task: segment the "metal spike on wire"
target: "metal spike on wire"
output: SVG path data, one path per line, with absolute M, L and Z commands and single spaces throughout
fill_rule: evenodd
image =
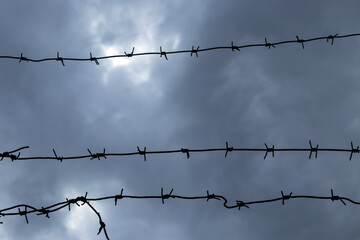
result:
M 1 153 L 0 154 L 1 159 L 0 160 L 1 161 L 5 158 L 9 158 L 13 161 L 18 159 L 21 153 L 20 151 L 23 149 L 25 149 L 29 148 L 29 146 L 25 146 L 14 150 Z M 14 152 L 18 152 L 18 155 L 15 155 L 11 153 L 16 153 Z
M 234 45 L 233 40 L 230 46 L 221 46 L 205 48 L 200 48 L 199 46 L 195 49 L 193 45 L 191 49 L 171 51 L 165 52 L 160 45 L 160 52 L 144 52 L 134 53 L 135 46 L 133 47 L 132 52 L 128 54 L 125 50 L 123 54 L 113 55 L 94 57 L 90 51 L 90 58 L 60 57 L 59 52 L 57 52 L 57 58 L 51 57 L 49 58 L 35 59 L 23 56 L 23 52 L 20 56 L 10 56 L 0 55 L 0 59 L 15 59 L 20 61 L 18 62 L 35 62 L 56 61 L 60 61 L 64 67 L 65 66 L 64 61 L 94 61 L 99 66 L 99 60 L 111 59 L 112 58 L 133 57 L 137 56 L 154 55 L 160 55 L 160 57 L 164 56 L 165 59 L 168 60 L 168 55 L 175 54 L 180 54 L 189 53 L 192 57 L 194 53 L 198 58 L 198 53 L 208 51 L 223 50 L 240 51 L 240 49 L 248 48 L 261 47 L 265 47 L 269 49 L 274 48 L 279 45 L 290 44 L 301 44 L 304 50 L 304 44 L 309 42 L 325 40 L 333 46 L 335 39 L 339 39 L 360 36 L 360 33 L 355 33 L 351 34 L 341 35 L 337 34 L 317 37 L 306 39 L 300 39 L 297 34 L 295 39 L 276 42 L 268 42 L 266 37 L 265 42 L 261 43 L 257 43 L 241 45 Z
M 121 157 L 137 155 L 143 156 L 143 160 L 147 161 L 147 155 L 169 154 L 182 153 L 186 154 L 187 159 L 191 158 L 190 157 L 190 153 L 210 152 L 225 152 L 225 158 L 227 158 L 229 152 L 264 152 L 264 159 L 266 159 L 270 153 L 273 158 L 275 157 L 275 152 L 308 152 L 309 154 L 308 158 L 311 159 L 313 155 L 317 158 L 319 152 L 344 152 L 349 154 L 349 160 L 352 160 L 354 154 L 360 154 L 359 145 L 355 148 L 352 141 L 349 148 L 319 148 L 318 143 L 315 148 L 312 144 L 311 140 L 309 140 L 309 148 L 276 148 L 273 144 L 271 148 L 266 143 L 264 144 L 265 148 L 243 148 L 229 147 L 228 141 L 225 143 L 225 147 L 219 148 L 211 148 L 197 149 L 183 148 L 172 150 L 162 150 L 148 151 L 145 146 L 142 151 L 137 145 L 137 151 L 133 152 L 110 153 L 105 151 L 104 147 L 102 152 L 94 153 L 88 149 L 87 150 L 89 154 L 74 156 L 58 156 L 55 150 L 53 149 L 53 156 L 40 156 L 20 157 L 20 150 L 24 149 L 29 148 L 28 146 L 22 147 L 12 151 L 7 151 L 0 154 L 0 161 L 4 159 L 4 158 L 8 158 L 12 161 L 41 160 L 58 160 L 60 163 L 66 160 L 85 159 L 96 159 L 100 160 L 105 159 L 110 156 L 115 157 Z M 16 155 L 12 153 L 18 152 L 19 153 Z
M 99 65 L 99 63 L 97 59 L 98 58 L 93 57 L 91 51 L 90 54 L 90 61 L 93 61 L 97 64 L 95 65 Z
M 59 52 L 57 52 L 57 56 L 56 61 L 61 61 L 62 64 L 65 68 L 64 60 L 65 59 L 59 56 Z M 90 60 L 91 62 L 91 57 Z
M 296 36 L 297 40 L 297 42 L 301 43 L 303 50 L 304 48 L 304 40 L 299 38 L 297 34 Z
M 356 201 L 344 196 L 335 195 L 332 188 L 330 192 L 330 195 L 326 196 L 302 195 L 296 195 L 292 192 L 286 194 L 281 190 L 281 196 L 267 199 L 250 201 L 236 200 L 236 204 L 231 204 L 225 196 L 212 193 L 211 195 L 207 189 L 206 195 L 190 196 L 179 195 L 173 194 L 174 189 L 171 189 L 168 194 L 164 194 L 164 190 L 162 187 L 160 195 L 125 195 L 122 188 L 120 195 L 114 195 L 95 198 L 89 198 L 87 191 L 85 195 L 70 199 L 66 197 L 66 200 L 44 207 L 39 207 L 23 204 L 14 205 L 0 210 L 0 217 L 11 216 L 24 216 L 27 224 L 29 224 L 28 215 L 34 214 L 39 215 L 43 215 L 47 218 L 50 218 L 49 214 L 53 213 L 65 208 L 71 211 L 70 206 L 75 204 L 79 207 L 84 206 L 88 206 L 95 214 L 98 218 L 99 222 L 99 228 L 97 234 L 104 233 L 106 239 L 110 239 L 106 229 L 106 225 L 99 211 L 91 203 L 108 200 L 115 200 L 115 207 L 117 204 L 118 200 L 127 199 L 160 199 L 162 204 L 165 204 L 165 200 L 170 199 L 195 200 L 206 200 L 206 202 L 213 199 L 222 202 L 222 206 L 228 209 L 237 209 L 239 210 L 244 207 L 249 209 L 251 205 L 279 202 L 283 205 L 287 201 L 294 199 L 306 199 L 327 200 L 331 200 L 332 202 L 339 201 L 345 206 L 349 203 L 356 205 L 360 205 L 360 201 Z
M 134 54 L 135 47 L 134 46 L 131 53 L 126 53 L 128 52 L 124 51 L 125 56 L 130 57 L 132 57 Z
M 197 57 L 198 57 L 198 53 L 200 46 L 199 46 L 195 49 L 194 50 L 194 46 L 192 46 L 191 55 L 190 56 L 194 55 L 193 54 L 193 52 L 196 56 Z

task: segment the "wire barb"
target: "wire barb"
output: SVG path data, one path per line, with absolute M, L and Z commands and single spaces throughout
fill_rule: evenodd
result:
M 19 151 L 20 151 L 20 150 L 29 148 L 29 146 L 25 146 L 20 148 L 19 148 L 12 151 L 11 151 L 0 153 L 0 157 L 1 157 L 0 161 L 2 161 L 5 157 L 6 159 L 6 157 L 11 159 L 11 161 L 18 160 L 18 159 L 20 156 L 21 152 L 18 153 L 18 155 L 11 154 Z
M 166 199 L 170 199 L 168 198 L 173 197 L 171 195 L 173 191 L 173 187 L 171 190 L 169 194 L 163 194 L 163 188 L 161 188 L 161 196 L 162 204 L 164 204 L 164 200 Z
M 269 49 L 272 47 L 275 48 L 275 45 L 271 43 L 269 43 L 267 42 L 267 38 L 265 38 L 265 45 L 263 45 Z
M 20 210 L 20 208 L 18 208 L 18 214 L 21 216 L 25 216 L 26 223 L 29 224 L 29 222 L 27 216 L 27 208 L 25 205 L 25 210 L 23 211 Z
M 106 225 L 103 221 L 99 220 L 100 227 L 97 234 L 98 236 L 104 228 L 105 230 Z
M 77 204 L 75 205 L 80 206 L 80 204 L 77 202 L 81 201 L 82 202 L 81 205 L 83 205 L 87 202 L 87 196 L 88 192 L 86 192 L 85 196 L 80 196 L 74 199 L 70 199 L 66 198 L 66 202 L 68 206 L 69 212 L 71 209 L 70 205 L 73 204 Z
M 242 201 L 236 201 L 238 209 L 239 210 L 242 208 L 240 207 L 244 207 L 249 208 L 249 206 L 248 206 Z
M 331 201 L 340 200 L 346 207 L 346 204 L 340 196 L 334 196 L 333 193 L 333 189 L 331 189 Z
M 297 41 L 298 42 L 302 44 L 302 48 L 304 49 L 304 40 L 299 38 L 298 35 L 296 35 Z
M 215 193 L 209 194 L 209 192 L 207 189 L 207 197 L 206 201 L 209 201 L 210 199 L 221 200 L 221 199 L 214 194 Z
M 198 57 L 198 53 L 200 46 L 196 47 L 198 48 L 196 49 L 195 50 L 193 45 L 192 48 L 190 56 L 192 57 L 193 53 L 197 54 L 196 55 L 196 57 Z
M 181 150 L 179 150 L 183 153 L 186 153 L 187 157 L 188 160 L 190 156 L 189 151 L 189 149 L 181 148 Z
M 22 52 L 20 58 L 19 63 L 24 60 L 25 61 L 27 61 L 28 63 L 29 59 L 25 57 L 23 57 L 23 53 Z
M 70 199 L 70 201 L 67 197 L 66 200 L 68 207 L 69 211 L 71 211 L 71 204 L 77 204 L 75 205 L 80 206 L 77 202 L 77 200 L 75 199 Z
M 228 153 L 228 152 L 232 152 L 234 148 L 233 147 L 229 147 L 228 144 L 228 142 L 226 142 L 226 146 L 225 159 L 227 157 Z
M 90 154 L 91 159 L 90 160 L 97 158 L 99 161 L 101 156 L 102 157 L 106 159 L 105 147 L 103 150 L 103 153 L 97 153 L 93 154 L 89 149 L 87 149 Z
M 128 57 L 132 57 L 133 56 L 135 47 L 134 48 L 133 46 L 132 51 L 131 53 L 126 53 L 124 50 L 124 54 Z
M 1 158 L 0 161 L 1 161 L 6 157 L 10 158 L 11 160 L 12 161 L 17 160 L 19 158 L 20 154 L 20 153 L 19 151 L 18 155 L 10 154 L 9 152 L 5 152 L 1 154 Z
M 123 197 L 123 189 L 122 187 L 120 194 L 121 195 L 115 195 L 115 206 L 117 206 L 117 201 L 118 199 L 122 199 Z
M 353 142 L 351 142 L 351 152 L 349 160 L 351 161 L 352 159 L 353 153 L 359 153 L 360 152 L 359 147 L 358 145 L 356 149 L 355 149 L 353 145 Z
M 84 202 L 80 205 L 83 205 L 88 202 L 87 198 L 88 192 L 86 192 L 84 196 L 77 197 L 76 199 L 77 203 L 79 201 Z
M 162 51 L 162 47 L 160 45 L 160 57 L 164 56 L 167 61 L 168 59 L 165 51 Z
M 99 66 L 99 63 L 97 59 L 98 58 L 93 57 L 91 51 L 90 54 L 90 60 L 95 62 L 97 66 L 98 64 Z
M 63 157 L 58 157 L 58 155 L 57 155 L 55 150 L 53 149 L 52 149 L 56 159 L 60 161 L 61 163 L 63 161 Z
M 314 148 L 312 145 L 312 143 L 310 139 L 309 142 L 310 148 L 309 159 L 311 159 L 312 153 L 315 152 L 315 158 L 317 158 L 318 151 L 319 145 L 318 145 Z
M 234 53 L 235 50 L 240 51 L 240 48 L 237 46 L 233 45 L 233 40 L 231 43 L 231 49 Z
M 269 148 L 267 144 L 265 142 L 264 144 L 266 148 L 265 150 L 266 152 L 264 158 L 265 160 L 266 158 L 268 153 L 271 152 L 272 154 L 273 159 L 274 157 L 274 153 L 275 149 L 273 144 L 272 148 Z
M 57 52 L 57 56 L 56 61 L 61 61 L 62 65 L 65 66 L 63 58 L 59 56 L 59 52 Z
M 282 205 L 284 205 L 284 201 L 287 200 L 289 200 L 291 197 L 292 193 L 291 191 L 289 195 L 284 195 L 283 191 L 281 191 L 282 199 Z
M 328 42 L 330 39 L 331 41 L 331 45 L 333 45 L 334 41 L 334 39 L 339 35 L 337 34 L 333 35 L 329 35 L 326 40 Z
M 145 146 L 143 151 L 140 150 L 139 146 L 137 146 L 137 148 L 139 155 L 143 155 L 144 157 L 144 161 L 146 161 L 146 148 Z

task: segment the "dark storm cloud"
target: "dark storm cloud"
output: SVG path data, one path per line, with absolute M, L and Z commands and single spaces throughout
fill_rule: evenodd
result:
M 81 155 L 87 153 L 86 148 L 99 153 L 105 146 L 108 152 L 136 151 L 136 145 L 151 150 L 189 148 L 223 147 L 226 140 L 234 147 L 262 147 L 263 142 L 280 147 L 307 147 L 309 139 L 323 147 L 345 147 L 359 139 L 356 129 L 359 124 L 357 109 L 358 39 L 336 39 L 333 46 L 324 41 L 305 44 L 305 51 L 298 45 L 283 45 L 270 50 L 254 48 L 244 49 L 239 52 L 200 52 L 198 58 L 185 55 L 171 55 L 168 61 L 157 56 L 133 57 L 128 64 L 103 60 L 98 67 L 93 63 L 66 62 L 63 68 L 59 62 L 37 63 L 19 63 L 6 60 L 1 61 L 0 117 L 1 142 L 4 151 L 30 144 L 30 149 L 21 151 L 23 156 L 52 155 L 52 147 L 61 155 Z M 127 3 L 93 1 L 87 4 L 37 1 L 30 3 L 6 3 L 1 9 L 3 20 L 0 24 L 3 33 L 1 55 L 20 55 L 38 57 L 55 57 L 58 50 L 62 56 L 87 57 L 90 51 L 97 56 L 111 47 L 119 47 L 119 52 L 146 47 L 145 51 L 157 51 L 160 45 L 165 49 L 189 49 L 192 45 L 204 47 L 235 44 L 262 43 L 265 37 L 270 41 L 295 39 L 295 35 L 305 38 L 338 33 L 343 34 L 355 32 L 358 27 L 358 3 L 349 1 L 339 4 L 335 2 L 317 3 L 273 1 L 169 3 L 160 1 Z M 123 187 L 128 195 L 160 194 L 160 187 L 180 195 L 204 195 L 206 190 L 227 196 L 231 202 L 258 200 L 281 196 L 279 191 L 328 196 L 332 187 L 337 194 L 359 199 L 359 194 L 355 191 L 359 164 L 355 159 L 349 163 L 345 154 L 321 154 L 318 159 L 307 160 L 308 153 L 280 153 L 263 161 L 263 153 L 230 153 L 225 160 L 222 153 L 193 153 L 188 161 L 184 154 L 149 156 L 146 164 L 139 156 L 120 159 L 115 158 L 99 161 L 82 160 L 70 162 L 2 162 L 3 196 L 2 208 L 21 203 L 43 206 L 88 192 L 93 197 L 117 194 Z M 219 201 L 185 201 L 169 199 L 163 206 L 160 200 L 121 200 L 119 206 L 103 202 L 96 203 L 112 239 L 123 238 L 198 238 L 302 239 L 306 238 L 353 239 L 357 232 L 356 221 L 359 217 L 356 206 L 343 207 L 340 202 L 289 200 L 283 207 L 280 202 L 254 206 L 240 211 L 224 209 Z M 64 211 L 52 214 L 50 220 L 34 215 L 26 228 L 22 217 L 4 217 L 4 238 L 14 239 L 43 238 L 74 239 L 95 238 L 98 227 L 95 213 L 88 215 L 82 207 L 76 214 Z M 340 223 L 338 219 L 352 219 L 348 224 Z
M 2 135 L 1 140 L 4 150 L 26 145 L 31 145 L 29 151 L 22 152 L 23 155 L 32 154 L 43 154 L 45 149 L 50 153 L 52 147 L 60 146 L 71 151 L 72 144 L 79 136 L 83 125 L 77 116 L 83 107 L 80 100 L 76 100 L 78 96 L 87 94 L 84 84 L 76 81 L 83 79 L 78 76 L 86 76 L 86 71 L 82 74 L 69 70 L 70 66 L 66 69 L 59 68 L 58 64 L 32 64 L 3 61 L 1 68 L 1 107 L 4 111 L 1 115 Z M 56 51 L 71 53 L 76 51 L 73 47 L 79 39 L 79 29 L 70 18 L 76 15 L 70 5 L 59 1 L 45 7 L 43 1 L 35 2 L 8 2 L 1 6 L 2 16 L 1 27 L 3 34 L 1 49 L 3 54 L 18 55 L 23 52 L 25 56 L 41 57 L 48 56 L 56 56 Z M 7 193 L 7 197 L 2 204 L 3 207 L 23 203 L 38 206 L 43 206 L 64 198 L 58 191 L 61 180 L 54 165 L 34 163 L 15 164 L 11 167 L 5 163 L 2 169 L 2 175 L 4 179 L 9 179 L 2 186 L 2 191 Z M 61 218 L 54 218 L 52 222 L 46 219 L 29 216 L 30 224 L 24 226 L 25 221 L 24 217 L 11 219 L 6 229 L 8 236 L 3 239 L 22 239 L 48 237 L 55 239 L 59 229 L 64 229 Z M 62 231 L 60 238 L 66 238 L 66 232 Z M 43 228 L 45 222 L 47 227 Z
M 173 107 L 173 120 L 179 119 L 177 126 L 186 126 L 174 132 L 170 139 L 186 144 L 190 142 L 194 145 L 212 144 L 218 146 L 221 142 L 230 138 L 232 143 L 254 147 L 269 141 L 277 146 L 306 145 L 309 138 L 332 145 L 345 146 L 352 140 L 358 139 L 358 133 L 347 130 L 358 114 L 350 109 L 354 107 L 357 85 L 356 76 L 344 69 L 355 69 L 357 62 L 350 46 L 356 46 L 358 40 L 352 39 L 348 41 L 336 42 L 337 49 L 325 43 L 315 43 L 314 47 L 306 45 L 306 51 L 301 50 L 301 46 L 280 46 L 273 50 L 243 49 L 236 58 L 221 54 L 212 57 L 211 53 L 202 58 L 206 53 L 200 55 L 196 62 L 187 60 L 174 84 L 170 85 L 169 100 L 164 105 Z M 356 22 L 357 15 L 346 6 L 341 6 L 348 14 L 344 23 L 340 24 L 335 14 L 333 20 L 329 17 L 337 6 L 333 4 L 304 5 L 279 2 L 249 6 L 219 3 L 216 7 L 207 7 L 208 11 L 203 20 L 204 25 L 217 27 L 205 29 L 193 40 L 209 46 L 235 40 L 236 43 L 262 42 L 265 36 L 274 41 L 285 39 L 292 39 L 301 32 L 306 37 L 349 31 L 349 26 Z M 342 181 L 352 182 L 353 176 L 347 180 L 345 176 L 352 176 L 357 173 L 341 163 L 333 161 L 326 163 L 323 157 L 322 162 L 313 166 L 303 162 L 292 162 L 295 156 L 285 155 L 276 162 L 267 163 L 259 162 L 259 156 L 241 155 L 229 168 L 221 162 L 206 164 L 209 159 L 194 164 L 191 170 L 193 178 L 190 182 L 205 178 L 209 186 L 216 186 L 235 197 L 234 189 L 238 189 L 237 194 L 242 193 L 252 198 L 265 198 L 277 188 L 303 192 L 310 191 L 318 184 L 317 190 L 328 189 L 332 186 L 345 190 L 347 185 Z M 272 224 L 269 223 L 279 210 L 269 207 L 253 214 L 251 224 L 241 229 L 253 237 L 263 238 L 268 235 L 266 230 L 260 231 L 254 229 L 266 223 L 272 230 L 273 239 L 285 238 L 301 231 L 300 238 L 316 235 L 316 228 L 305 232 L 297 227 L 306 220 L 292 218 L 291 226 L 280 218 Z M 326 222 L 328 208 L 319 205 L 319 218 Z M 345 175 L 343 181 L 334 178 L 334 169 Z M 297 207 L 284 214 L 289 217 L 296 215 Z M 339 156 L 336 161 L 348 158 Z M 335 233 L 330 231 L 333 238 L 337 238 Z M 259 219 L 266 219 L 261 225 Z M 335 224 L 328 220 L 327 225 Z M 329 168 L 323 169 L 324 163 Z

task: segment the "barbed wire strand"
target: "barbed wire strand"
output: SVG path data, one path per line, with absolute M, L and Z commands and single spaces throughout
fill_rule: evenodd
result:
M 350 162 L 352 159 L 354 154 L 360 154 L 359 145 L 355 148 L 352 141 L 350 144 L 350 148 L 319 148 L 319 145 L 313 146 L 311 140 L 309 140 L 309 148 L 275 148 L 274 144 L 270 148 L 265 142 L 264 144 L 265 148 L 241 148 L 229 147 L 228 141 L 225 144 L 225 148 L 215 148 L 197 149 L 193 149 L 183 148 L 175 150 L 167 150 L 147 151 L 145 146 L 142 151 L 138 146 L 137 151 L 133 152 L 111 153 L 107 153 L 104 147 L 103 152 L 95 153 L 91 152 L 89 148 L 87 150 L 89 154 L 76 156 L 59 156 L 56 151 L 52 149 L 54 156 L 44 156 L 20 157 L 20 150 L 29 148 L 29 146 L 25 146 L 9 152 L 0 153 L 1 162 L 4 158 L 8 158 L 14 161 L 39 160 L 57 160 L 61 162 L 65 160 L 69 160 L 82 159 L 88 158 L 91 160 L 96 159 L 101 160 L 102 158 L 106 159 L 108 155 L 109 156 L 116 156 L 121 157 L 135 155 L 142 155 L 145 162 L 147 159 L 147 155 L 162 154 L 167 154 L 182 153 L 186 154 L 186 158 L 189 159 L 190 157 L 190 153 L 203 152 L 225 152 L 225 158 L 227 157 L 229 152 L 264 152 L 264 159 L 266 159 L 270 153 L 273 158 L 275 157 L 275 152 L 309 152 L 309 160 L 313 156 L 317 158 L 319 152 L 343 152 L 350 153 L 349 158 Z M 12 153 L 18 152 L 19 153 L 16 155 Z
M 281 196 L 269 199 L 250 201 L 249 202 L 237 200 L 235 204 L 229 204 L 228 199 L 224 196 L 215 194 L 211 194 L 207 190 L 206 195 L 196 196 L 186 196 L 173 194 L 174 188 L 169 193 L 165 193 L 162 187 L 160 195 L 125 195 L 122 188 L 119 195 L 106 196 L 97 198 L 91 198 L 87 197 L 88 192 L 83 196 L 81 196 L 71 199 L 66 198 L 66 201 L 59 202 L 46 207 L 39 208 L 25 204 L 16 205 L 6 208 L 0 210 L 0 217 L 11 216 L 24 216 L 27 224 L 29 225 L 28 214 L 44 215 L 45 217 L 50 218 L 50 214 L 65 208 L 71 209 L 71 205 L 76 204 L 77 206 L 88 205 L 97 216 L 99 220 L 99 226 L 98 235 L 103 231 L 106 239 L 110 239 L 106 230 L 106 226 L 100 214 L 90 202 L 95 202 L 113 199 L 115 202 L 115 206 L 117 206 L 118 200 L 125 199 L 161 199 L 163 205 L 167 199 L 199 200 L 203 199 L 207 201 L 214 199 L 223 202 L 223 206 L 228 209 L 236 209 L 240 210 L 242 207 L 249 208 L 250 205 L 261 204 L 281 201 L 282 205 L 284 205 L 286 200 L 295 199 L 314 199 L 323 200 L 340 201 L 345 207 L 347 202 L 356 205 L 360 205 L 360 201 L 355 201 L 347 197 L 336 195 L 335 196 L 332 188 L 329 196 L 299 195 L 293 195 L 293 193 L 285 194 L 281 190 Z
M 266 37 L 264 43 L 259 43 L 243 45 L 234 45 L 234 42 L 232 41 L 230 46 L 222 46 L 206 48 L 200 48 L 200 45 L 196 48 L 192 47 L 191 49 L 187 50 L 167 51 L 169 52 L 164 51 L 160 45 L 160 52 L 145 52 L 135 53 L 135 47 L 133 47 L 131 53 L 124 52 L 124 54 L 104 56 L 94 57 L 90 51 L 90 58 L 83 58 L 61 57 L 58 51 L 56 57 L 37 59 L 26 57 L 21 52 L 20 56 L 6 56 L 4 55 L 0 56 L 0 59 L 12 59 L 19 60 L 19 62 L 36 62 L 55 61 L 59 61 L 65 67 L 64 61 L 94 61 L 99 66 L 99 60 L 111 59 L 112 58 L 132 57 L 150 55 L 158 55 L 168 60 L 168 55 L 177 54 L 181 54 L 190 53 L 190 56 L 196 55 L 197 58 L 200 52 L 219 50 L 225 50 L 240 51 L 240 49 L 258 47 L 264 47 L 269 49 L 274 48 L 279 45 L 296 43 L 296 45 L 300 43 L 303 49 L 305 49 L 305 43 L 316 41 L 325 40 L 333 46 L 335 39 L 339 39 L 360 36 L 360 33 L 352 33 L 354 34 L 341 35 L 337 34 L 306 39 L 301 39 L 297 34 L 295 40 L 290 40 L 275 42 L 268 42 Z

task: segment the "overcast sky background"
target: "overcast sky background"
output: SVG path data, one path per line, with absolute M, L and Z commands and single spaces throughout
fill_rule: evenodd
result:
M 297 44 L 282 45 L 270 50 L 263 48 L 247 48 L 240 52 L 224 51 L 200 52 L 198 58 L 186 54 L 168 55 L 168 61 L 155 55 L 100 61 L 99 67 L 93 62 L 65 62 L 65 68 L 59 62 L 27 63 L 14 60 L 0 60 L 0 151 L 4 152 L 26 145 L 30 146 L 21 156 L 51 156 L 53 147 L 61 156 L 84 155 L 89 147 L 93 152 L 128 152 L 136 151 L 136 147 L 159 150 L 224 147 L 227 140 L 231 146 L 261 148 L 265 142 L 276 147 L 308 147 L 309 140 L 321 147 L 350 148 L 350 141 L 360 145 L 359 79 L 360 73 L 360 38 L 335 39 L 333 47 L 325 41 L 307 43 L 304 50 Z M 237 44 L 263 43 L 265 37 L 271 42 L 321 36 L 360 32 L 359 1 L 89 1 L 25 1 L 0 1 L 1 28 L 0 54 L 36 58 L 56 57 L 56 52 L 65 57 L 102 56 L 130 52 L 134 45 L 136 52 L 158 51 L 160 45 L 165 51 L 191 49 L 192 45 L 201 47 L 228 46 L 233 41 Z M 317 159 L 308 160 L 308 153 L 280 153 L 263 161 L 263 153 L 230 153 L 225 160 L 223 152 L 211 153 L 193 153 L 188 160 L 184 154 L 150 155 L 144 163 L 142 156 L 96 160 L 11 162 L 8 158 L 0 163 L 1 187 L 0 209 L 21 203 L 41 207 L 88 193 L 89 198 L 118 194 L 123 187 L 125 194 L 144 195 L 158 195 L 162 186 L 167 193 L 173 187 L 175 194 L 191 196 L 205 195 L 207 190 L 227 197 L 232 205 L 238 200 L 249 201 L 279 197 L 281 189 L 286 193 L 330 196 L 330 188 L 337 194 L 360 200 L 359 180 L 360 156 L 356 155 L 348 162 L 348 154 L 320 152 Z M 280 202 L 256 205 L 240 210 L 224 208 L 219 201 L 192 201 L 168 199 L 163 206 L 160 200 L 120 200 L 116 208 L 112 200 L 93 203 L 94 207 L 100 212 L 111 239 L 356 239 L 359 235 L 360 207 L 348 204 L 345 208 L 340 202 L 292 199 L 282 206 Z M 97 216 L 86 206 L 78 208 L 74 206 L 71 212 L 64 209 L 50 215 L 50 220 L 42 216 L 28 215 L 30 224 L 26 224 L 24 217 L 12 216 L 1 218 L 0 239 L 104 239 L 103 233 L 96 235 L 99 225 Z

